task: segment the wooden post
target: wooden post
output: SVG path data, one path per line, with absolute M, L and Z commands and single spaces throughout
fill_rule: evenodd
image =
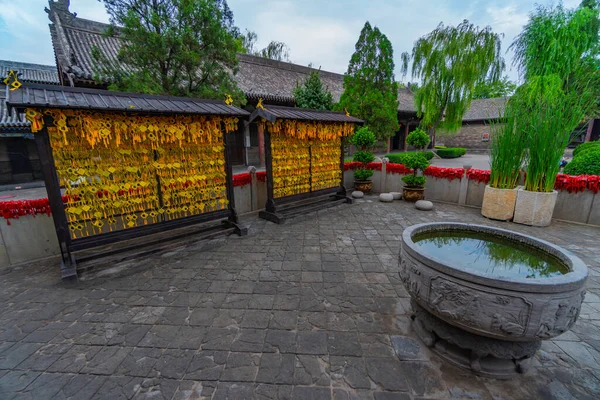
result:
M 258 124 L 258 142 L 259 158 L 260 166 L 265 166 L 266 155 L 264 154 L 266 153 L 265 148 L 266 143 L 265 142 L 265 133 L 264 131 L 266 127 L 262 124 Z
M 461 205 L 466 205 L 467 201 L 467 197 L 469 181 L 467 174 L 467 171 L 471 169 L 473 167 L 470 165 L 464 164 L 466 165 L 463 165 L 464 172 L 461 178 L 459 195 L 458 204 Z
M 71 235 L 60 188 L 60 181 L 58 177 L 51 149 L 47 127 L 52 126 L 54 122 L 51 117 L 46 116 L 44 119 L 44 125 L 43 129 L 35 134 L 35 138 L 43 174 L 46 189 L 61 253 L 61 277 L 64 279 L 76 279 L 77 277 L 75 258 L 71 252 Z
M 589 142 L 591 139 L 591 137 L 595 120 L 594 118 L 592 119 L 591 119 L 588 125 L 588 126 L 585 139 L 584 142 Z
M 272 165 L 272 158 L 271 139 L 269 130 L 267 129 L 265 124 L 264 135 L 264 143 L 265 161 L 266 173 L 267 195 L 267 201 L 265 207 L 266 211 L 273 213 L 277 210 L 275 209 L 274 194 L 273 182 Z M 260 130 L 260 124 L 259 127 Z
M 407 144 L 406 140 L 409 133 L 409 125 L 411 125 L 407 122 L 405 126 L 405 132 L 403 140 L 403 151 L 407 151 Z
M 256 173 L 256 168 L 253 166 L 249 166 L 247 169 L 251 177 L 251 210 L 254 211 L 258 210 L 261 208 L 259 203 L 258 202 L 258 185 Z
M 234 133 L 227 133 L 224 128 L 224 124 L 222 123 L 221 128 L 223 133 L 223 137 L 225 164 L 224 164 L 226 175 L 226 190 L 228 202 L 228 207 L 230 212 L 227 223 L 235 228 L 236 233 L 241 236 L 247 235 L 247 229 L 239 226 L 239 221 L 235 206 L 234 188 L 232 178 L 231 150 L 231 146 Z M 244 126 L 244 121 L 239 118 L 237 133 L 243 132 Z

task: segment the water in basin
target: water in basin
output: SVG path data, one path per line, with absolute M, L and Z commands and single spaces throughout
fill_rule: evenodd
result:
M 434 257 L 451 266 L 459 266 L 466 270 L 470 271 L 512 278 L 544 278 L 556 276 L 568 273 L 568 268 L 559 260 L 551 255 L 533 247 L 511 240 L 490 234 L 470 231 L 432 231 L 416 234 L 412 239 L 424 254 Z

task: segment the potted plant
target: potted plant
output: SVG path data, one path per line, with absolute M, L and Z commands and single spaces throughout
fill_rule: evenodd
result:
M 353 162 L 359 162 L 363 165 L 354 171 L 354 182 L 355 190 L 360 191 L 366 194 L 370 193 L 372 189 L 372 182 L 371 178 L 373 174 L 372 170 L 366 168 L 367 164 L 374 161 L 375 156 L 371 153 L 373 147 L 376 142 L 376 138 L 373 132 L 369 130 L 367 126 L 363 126 L 351 137 L 350 142 L 359 149 L 353 156 Z
M 503 121 L 492 125 L 492 131 L 490 149 L 490 164 L 491 168 L 489 184 L 485 188 L 481 214 L 490 219 L 509 221 L 513 219 L 517 195 L 517 187 L 526 153 L 526 136 L 523 130 L 518 127 L 515 115 L 510 109 L 506 104 Z
M 404 182 L 403 191 L 403 199 L 410 202 L 415 202 L 424 198 L 424 194 L 426 179 L 422 174 L 423 170 L 429 166 L 429 162 L 422 153 L 415 153 L 406 158 L 404 165 L 407 167 L 413 169 L 413 174 L 404 176 L 401 180 Z

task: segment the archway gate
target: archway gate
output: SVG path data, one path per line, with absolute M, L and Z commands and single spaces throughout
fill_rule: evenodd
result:
M 76 272 L 74 252 L 211 220 L 224 220 L 224 224 L 200 229 L 204 233 L 212 235 L 221 231 L 245 233 L 237 224 L 227 141 L 243 124 L 238 118 L 249 114 L 245 111 L 218 101 L 119 93 L 94 90 L 31 85 L 10 93 L 9 106 L 26 110 L 26 116 L 32 123 L 43 169 L 44 177 L 62 255 L 62 277 L 74 276 Z M 85 256 L 86 260 L 105 253 Z M 124 246 L 120 251 L 132 249 Z
M 267 200 L 264 211 L 259 212 L 259 216 L 277 223 L 283 223 L 285 219 L 352 200 L 346 196 L 346 189 L 343 184 L 344 146 L 344 139 L 354 133 L 355 124 L 363 124 L 362 120 L 350 116 L 346 114 L 329 111 L 321 111 L 275 106 L 260 107 L 250 115 L 250 121 L 261 125 L 265 136 L 265 160 L 267 176 Z

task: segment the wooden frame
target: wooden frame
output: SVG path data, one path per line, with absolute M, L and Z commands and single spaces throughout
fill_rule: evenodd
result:
M 75 252 L 148 235 L 192 225 L 211 221 L 222 220 L 221 227 L 224 233 L 232 228 L 239 235 L 247 235 L 247 229 L 240 227 L 235 205 L 230 148 L 232 133 L 226 133 L 223 126 L 224 164 L 226 175 L 226 193 L 229 209 L 204 213 L 203 214 L 159 222 L 112 232 L 99 234 L 77 239 L 72 239 L 62 197 L 60 183 L 55 164 L 47 128 L 55 123 L 51 117 L 45 116 L 43 129 L 35 134 L 35 139 L 42 167 L 44 180 L 61 253 L 61 275 L 63 279 L 77 277 L 77 262 Z M 120 248 L 119 252 L 129 251 L 139 247 L 139 245 Z M 85 257 L 85 261 L 96 258 L 107 254 L 104 253 Z M 237 129 L 243 129 L 243 122 L 240 118 Z

